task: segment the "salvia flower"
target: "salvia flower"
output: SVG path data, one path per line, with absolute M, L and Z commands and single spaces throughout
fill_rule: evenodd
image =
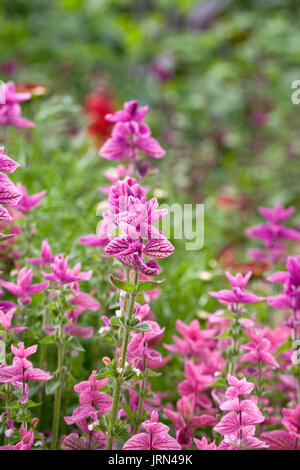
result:
M 54 262 L 55 257 L 56 256 L 52 255 L 52 251 L 50 246 L 48 240 L 43 240 L 41 248 L 40 257 L 41 258 L 25 258 L 27 259 L 25 260 L 31 264 L 44 267 L 49 265 L 49 264 Z
M 65 257 L 63 254 L 55 256 L 54 261 L 50 266 L 52 273 L 42 272 L 40 273 L 47 279 L 59 285 L 71 283 L 78 281 L 85 280 L 89 280 L 92 274 L 92 271 L 84 272 L 80 272 L 81 266 L 78 262 L 72 269 L 68 267 L 68 256 Z
M 12 82 L 7 82 L 6 84 L 2 85 L 4 88 L 3 98 L 4 104 L 0 104 L 0 125 L 5 126 L 9 126 L 25 128 L 31 128 L 35 126 L 34 123 L 22 117 L 21 112 L 21 107 L 19 103 L 29 100 L 31 97 L 31 93 L 18 93 L 16 90 L 16 85 Z
M 181 448 L 180 444 L 172 437 L 168 433 L 169 427 L 159 422 L 158 419 L 159 417 L 157 411 L 152 411 L 150 419 L 142 423 L 143 426 L 146 432 L 136 434 L 127 441 L 123 446 L 123 450 L 180 450 Z
M 227 448 L 234 447 L 238 449 L 245 448 L 257 448 L 266 447 L 266 444 L 255 437 L 255 425 L 264 421 L 265 419 L 256 404 L 251 400 L 247 398 L 241 400 L 241 396 L 249 396 L 255 386 L 244 378 L 240 380 L 235 377 L 228 374 L 228 382 L 230 386 L 225 393 L 227 400 L 220 404 L 220 408 L 224 411 L 228 411 L 214 428 L 214 430 L 224 435 L 223 448 Z
M 116 112 L 117 113 L 107 115 L 107 121 L 115 123 L 111 136 L 99 150 L 99 154 L 104 158 L 111 160 L 116 160 L 121 161 L 128 158 L 142 178 L 148 173 L 149 165 L 145 159 L 136 160 L 140 151 L 154 158 L 160 158 L 164 156 L 165 152 L 157 141 L 151 135 L 150 129 L 144 122 L 145 117 L 148 110 L 147 105 L 138 109 L 138 101 L 132 101 L 125 104 L 124 109 Z
M 21 427 L 21 439 L 17 444 L 13 445 L 7 445 L 0 447 L 0 450 L 15 450 L 20 451 L 29 450 L 32 446 L 34 442 L 34 432 L 32 428 L 28 431 L 26 429 L 22 424 Z
M 176 412 L 168 408 L 164 408 L 164 413 L 173 423 L 175 427 L 177 442 L 181 445 L 182 449 L 190 447 L 193 441 L 194 430 L 201 427 L 212 426 L 217 423 L 217 419 L 213 416 L 207 414 L 203 414 L 197 417 L 195 410 L 195 395 L 187 395 L 177 401 L 177 410 Z
M 294 213 L 295 209 L 293 206 L 286 209 L 281 205 L 277 205 L 273 210 L 265 207 L 260 207 L 259 210 L 260 214 L 267 220 L 267 223 L 257 225 L 246 230 L 246 235 L 251 238 L 257 239 L 263 243 L 265 249 L 256 248 L 248 250 L 248 254 L 256 261 L 260 262 L 264 262 L 268 261 L 275 264 L 278 260 L 282 259 L 285 253 L 284 242 L 286 240 L 300 240 L 300 232 L 294 229 L 288 228 L 283 225 L 283 222 Z
M 10 213 L 2 204 L 6 204 L 12 206 L 16 206 L 23 195 L 20 191 L 12 182 L 3 172 L 12 173 L 18 168 L 19 164 L 4 154 L 4 149 L 3 145 L 0 149 L 0 221 L 5 222 L 12 220 L 12 217 Z
M 250 278 L 252 273 L 248 272 L 244 278 L 239 272 L 235 277 L 230 275 L 230 273 L 226 272 L 227 279 L 228 279 L 232 286 L 232 290 L 222 290 L 215 292 L 209 292 L 209 295 L 218 299 L 222 303 L 228 305 L 250 304 L 258 302 L 265 300 L 265 297 L 259 297 L 245 290 L 244 288 L 247 284 Z
M 0 285 L 9 291 L 14 295 L 18 297 L 21 303 L 26 304 L 31 303 L 31 297 L 39 292 L 48 288 L 50 283 L 47 281 L 35 284 L 32 284 L 33 273 L 32 269 L 28 269 L 24 267 L 19 271 L 17 279 L 17 283 L 7 282 L 9 281 L 0 280 Z
M 28 194 L 27 188 L 20 183 L 17 183 L 17 189 L 21 192 L 22 196 L 16 206 L 16 208 L 20 211 L 24 213 L 27 213 L 39 206 L 41 199 L 45 196 L 46 192 L 46 190 L 44 190 L 38 193 L 34 194 L 30 196 Z

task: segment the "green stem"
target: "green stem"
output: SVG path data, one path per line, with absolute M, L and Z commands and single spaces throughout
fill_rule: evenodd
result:
M 119 404 L 121 389 L 123 381 L 122 373 L 116 380 L 116 385 L 113 398 L 113 403 L 110 420 L 110 436 L 109 436 L 107 449 L 112 451 L 113 441 L 113 435 Z M 125 334 L 123 338 L 122 350 L 121 359 L 121 364 L 120 366 L 123 371 L 126 362 L 126 358 L 128 345 L 129 342 L 130 330 L 126 328 Z M 136 291 L 138 279 L 138 274 L 136 271 L 134 278 L 135 292 L 131 296 L 131 297 L 128 309 L 127 320 L 131 319 L 134 310 L 134 306 L 136 295 Z
M 142 382 L 142 383 L 140 391 L 139 404 L 137 414 L 136 421 L 134 429 L 134 434 L 137 434 L 140 423 L 142 411 L 143 402 L 144 400 L 145 388 L 145 384 L 146 380 L 144 379 Z M 144 358 L 143 365 L 143 371 L 145 371 L 146 367 L 146 361 Z
M 59 428 L 60 418 L 61 402 L 63 379 L 63 366 L 64 344 L 63 345 L 64 337 L 64 324 L 61 318 L 61 323 L 59 329 L 58 357 L 58 368 L 57 366 L 58 378 L 59 384 L 56 390 L 55 396 L 54 409 L 53 423 L 52 434 L 52 440 L 51 449 L 54 450 L 57 448 Z

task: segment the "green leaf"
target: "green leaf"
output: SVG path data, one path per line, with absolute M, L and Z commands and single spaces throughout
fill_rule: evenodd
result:
M 73 336 L 69 344 L 73 350 L 80 352 L 85 352 L 85 348 L 83 347 L 78 339 L 74 337 Z
M 146 332 L 151 331 L 151 328 L 149 324 L 145 322 L 141 323 L 137 326 L 131 329 L 135 329 L 133 330 L 141 332 Z
M 38 342 L 41 344 L 51 344 L 55 342 L 56 341 L 54 336 L 52 335 L 53 334 L 49 335 L 45 337 L 41 340 Z
M 157 281 L 148 281 L 140 282 L 138 286 L 137 291 L 137 293 L 150 291 L 157 288 L 157 287 L 161 285 L 166 281 L 164 280 L 161 280 Z
M 59 381 L 47 381 L 45 387 L 45 391 L 46 395 L 50 395 L 54 394 L 59 385 Z
M 135 285 L 133 284 L 122 281 L 112 275 L 110 275 L 109 278 L 111 283 L 117 288 L 129 293 L 134 293 L 135 291 Z
M 115 316 L 112 316 L 110 319 L 110 324 L 113 326 L 122 326 L 122 322 L 121 324 L 119 317 Z

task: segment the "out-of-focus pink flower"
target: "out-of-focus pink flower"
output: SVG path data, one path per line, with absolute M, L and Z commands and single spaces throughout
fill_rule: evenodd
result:
M 215 331 L 212 329 L 201 329 L 199 321 L 195 319 L 188 325 L 179 320 L 176 321 L 176 328 L 181 334 L 183 338 L 179 338 L 178 336 L 173 336 L 174 345 L 164 345 L 166 349 L 174 353 L 178 353 L 182 355 L 186 358 L 190 358 L 199 356 L 204 354 L 205 355 L 211 350 L 211 346 L 215 343 L 211 340 L 215 335 Z
M 164 408 L 164 413 L 173 423 L 175 427 L 177 442 L 181 445 L 182 449 L 190 447 L 193 441 L 194 430 L 201 427 L 212 426 L 217 423 L 216 417 L 205 414 L 198 416 L 195 413 L 195 395 L 187 395 L 177 401 L 177 412 L 174 411 L 168 408 Z
M 32 122 L 23 118 L 21 114 L 21 108 L 19 103 L 28 100 L 32 97 L 30 93 L 18 93 L 16 90 L 16 85 L 12 82 L 8 82 L 2 86 L 3 100 L 4 104 L 0 104 L 0 125 L 5 126 L 12 125 L 10 126 L 19 127 L 30 128 L 35 127 L 35 124 Z
M 42 243 L 41 250 L 40 258 L 26 258 L 26 261 L 30 263 L 38 266 L 42 266 L 44 267 L 51 263 L 53 263 L 55 258 L 52 254 L 51 248 L 48 242 L 48 240 L 44 240 Z
M 283 223 L 288 217 L 294 213 L 294 207 L 290 207 L 286 209 L 281 205 L 277 205 L 274 209 L 264 207 L 260 207 L 259 210 L 260 214 L 267 220 L 267 223 L 257 225 L 246 230 L 246 234 L 248 237 L 260 240 L 264 245 L 264 249 L 257 248 L 248 250 L 248 254 L 255 260 L 259 262 L 267 262 L 276 263 L 278 260 L 282 259 L 285 253 L 284 240 L 300 240 L 300 232 L 294 229 L 288 228 L 283 225 Z
M 46 192 L 46 190 L 44 190 L 38 193 L 34 194 L 30 196 L 28 195 L 27 188 L 20 183 L 17 183 L 17 189 L 21 192 L 22 196 L 16 206 L 17 209 L 24 213 L 27 213 L 39 206 L 41 199 L 45 196 Z
M 212 297 L 217 298 L 220 302 L 230 306 L 233 305 L 245 304 L 249 304 L 259 302 L 266 299 L 263 297 L 259 297 L 245 290 L 244 287 L 248 282 L 250 278 L 252 273 L 250 272 L 244 277 L 239 273 L 234 277 L 227 273 L 226 274 L 229 281 L 233 286 L 232 290 L 222 290 L 215 292 L 208 292 Z
M 6 312 L 6 313 L 1 310 L 0 308 L 0 325 L 9 332 L 11 332 L 15 334 L 17 334 L 27 329 L 27 327 L 12 327 L 12 320 L 16 310 L 16 308 L 11 308 L 11 309 Z
M 269 340 L 265 337 L 266 333 L 264 330 L 259 332 L 254 329 L 248 329 L 247 332 L 248 335 L 251 340 L 251 342 L 241 346 L 242 349 L 249 352 L 243 355 L 240 359 L 243 362 L 256 362 L 260 365 L 262 363 L 269 365 L 273 368 L 277 368 L 280 366 L 270 352 L 271 348 L 271 344 Z
M 106 119 L 110 122 L 114 123 L 121 122 L 128 122 L 130 121 L 143 122 L 148 111 L 149 107 L 145 106 L 138 108 L 139 102 L 136 100 L 131 100 L 133 101 L 125 102 L 123 110 L 116 111 L 115 113 L 107 114 Z
M 68 267 L 68 256 L 64 257 L 62 253 L 61 255 L 55 256 L 54 261 L 50 266 L 52 273 L 41 272 L 41 274 L 49 280 L 59 284 L 73 283 L 74 282 L 84 280 L 89 280 L 92 274 L 92 271 L 84 272 L 80 272 L 81 266 L 78 262 L 72 269 Z
M 33 274 L 32 269 L 23 268 L 18 272 L 17 282 L 16 284 L 11 282 L 0 280 L 0 285 L 6 289 L 19 298 L 22 303 L 27 304 L 31 302 L 31 297 L 41 291 L 49 287 L 49 282 L 47 281 L 35 284 L 32 284 L 32 280 Z
M 146 432 L 137 434 L 130 438 L 123 446 L 123 450 L 180 450 L 181 448 L 180 444 L 172 437 L 168 433 L 169 427 L 163 424 L 158 422 L 158 414 L 156 411 L 152 411 L 150 419 L 146 421 L 142 424 Z

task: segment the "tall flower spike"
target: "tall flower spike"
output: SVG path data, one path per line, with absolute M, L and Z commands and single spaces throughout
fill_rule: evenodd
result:
M 10 180 L 4 173 L 0 173 L 0 221 L 9 221 L 13 218 L 4 206 L 3 208 L 2 204 L 7 204 L 11 206 L 16 206 L 21 198 L 22 194 L 14 184 Z M 3 145 L 0 149 L 0 172 L 12 173 L 18 168 L 19 164 L 4 154 L 4 149 Z

